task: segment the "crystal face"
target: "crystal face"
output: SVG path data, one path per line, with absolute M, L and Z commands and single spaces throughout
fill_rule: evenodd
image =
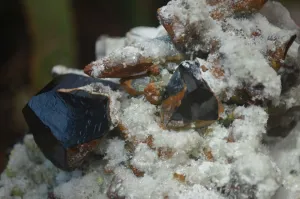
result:
M 214 121 L 218 119 L 219 115 L 219 104 L 217 99 L 204 80 L 201 79 L 201 77 L 196 78 L 195 74 L 200 74 L 199 67 L 195 62 L 187 61 L 181 63 L 173 75 L 169 83 L 166 88 L 166 93 L 165 91 L 162 109 L 162 123 L 168 127 L 184 127 L 188 125 L 193 124 L 199 126 L 210 121 Z
M 181 104 L 178 108 L 173 114 L 171 118 L 171 120 L 184 121 L 184 123 L 188 122 L 192 122 L 198 120 L 217 120 L 218 118 L 218 103 L 216 99 L 212 93 L 207 90 L 200 85 L 199 87 L 194 89 L 191 91 L 187 91 L 184 97 L 181 102 Z
M 36 142 L 43 152 L 45 156 L 49 159 L 58 167 L 65 170 L 73 169 L 78 166 L 95 146 L 102 137 L 109 131 L 110 124 L 109 105 L 109 96 L 98 94 L 92 94 L 87 91 L 76 88 L 77 87 L 101 81 L 95 79 L 78 75 L 65 75 L 56 78 L 52 81 L 30 100 L 23 110 L 23 113 Z M 79 148 L 86 150 L 77 154 L 69 152 Z M 75 89 L 69 89 L 75 85 Z M 92 142 L 96 140 L 97 142 Z

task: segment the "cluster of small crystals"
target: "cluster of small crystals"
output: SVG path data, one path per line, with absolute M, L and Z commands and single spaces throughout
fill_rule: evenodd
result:
M 106 138 L 100 146 L 97 153 L 105 156 L 104 160 L 92 159 L 80 170 L 65 172 L 54 167 L 42 154 L 36 145 L 31 135 L 26 136 L 23 143 L 15 145 L 5 172 L 1 173 L 0 186 L 0 199 L 48 198 L 69 199 L 121 198 L 138 199 L 143 198 L 186 199 L 201 198 L 205 199 L 240 198 L 266 199 L 297 198 L 300 193 L 300 125 L 296 126 L 288 136 L 277 140 L 268 145 L 261 144 L 266 134 L 268 114 L 263 107 L 252 105 L 247 107 L 231 105 L 225 105 L 225 110 L 222 116 L 227 121 L 217 122 L 204 129 L 190 129 L 178 131 L 164 130 L 159 126 L 158 107 L 151 104 L 142 97 L 130 98 L 127 93 L 108 91 L 114 104 L 113 121 L 121 121 L 124 135 Z M 209 9 L 204 0 L 174 0 L 161 10 L 164 14 L 175 13 L 180 20 L 193 22 L 204 21 L 200 26 L 206 30 L 204 39 L 217 39 L 220 43 L 220 50 L 209 54 L 207 59 L 195 58 L 205 69 L 201 75 L 220 99 L 226 90 L 226 97 L 234 96 L 234 91 L 244 85 L 248 86 L 263 85 L 264 89 L 256 97 L 262 99 L 269 99 L 276 103 L 291 107 L 300 105 L 300 87 L 298 83 L 282 96 L 280 76 L 270 65 L 265 55 L 268 47 L 273 45 L 268 39 L 273 36 L 284 41 L 299 29 L 291 19 L 287 11 L 281 4 L 274 2 L 267 2 L 261 11 L 247 18 L 227 18 L 226 23 L 212 20 L 209 15 Z M 103 60 L 112 59 L 117 62 L 136 63 L 137 56 L 150 57 L 159 64 L 165 61 L 166 56 L 178 53 L 175 47 L 157 45 L 149 42 L 149 39 L 168 35 L 161 25 L 159 28 L 138 27 L 132 30 L 123 38 L 101 37 L 97 43 L 96 52 L 98 58 L 92 74 L 97 77 L 103 69 Z M 300 51 L 299 44 L 294 42 L 289 51 L 286 60 L 291 63 L 300 66 Z M 56 67 L 52 72 L 56 74 L 73 73 L 79 74 L 79 71 Z M 218 72 L 215 67 L 216 58 L 222 57 L 222 70 Z M 206 50 L 207 46 L 192 46 L 191 51 L 199 49 Z M 97 85 L 92 85 L 85 88 L 97 93 Z M 178 5 L 183 2 L 187 5 L 184 13 Z M 175 36 L 179 37 L 184 28 L 179 26 Z M 253 32 L 259 32 L 259 36 L 249 37 Z M 166 75 L 166 82 L 170 75 Z M 168 73 L 166 69 L 163 73 Z
M 229 129 L 219 124 L 211 125 L 207 131 L 200 134 L 194 130 L 188 130 L 179 132 L 171 131 L 162 131 L 154 119 L 156 110 L 155 106 L 141 99 L 132 98 L 122 102 L 124 110 L 120 116 L 125 125 L 130 129 L 127 140 L 116 138 L 106 140 L 107 143 L 102 145 L 98 152 L 105 154 L 106 163 L 94 160 L 82 171 L 78 170 L 70 173 L 61 171 L 46 160 L 35 144 L 31 135 L 26 136 L 23 144 L 17 144 L 11 154 L 9 163 L 5 171 L 1 176 L 0 187 L 0 198 L 46 198 L 49 194 L 59 198 L 105 198 L 109 196 L 116 195 L 121 198 L 160 198 L 164 197 L 175 198 L 230 198 L 234 197 L 246 198 L 250 188 L 257 198 L 269 198 L 275 193 L 281 182 L 280 174 L 267 152 L 260 142 L 265 130 L 267 115 L 261 108 L 254 106 L 246 108 L 242 107 L 232 110 L 237 118 Z M 134 137 L 135 146 L 133 147 L 127 144 L 134 142 L 130 139 Z M 217 190 L 224 190 L 223 197 Z M 145 143 L 150 134 L 153 138 Z M 237 193 L 236 189 L 245 190 Z
M 138 198 L 146 195 L 151 197 L 186 198 L 200 197 L 209 198 L 206 193 L 221 194 L 210 197 L 215 198 L 221 197 L 230 198 L 264 198 L 279 197 L 288 188 L 290 199 L 299 192 L 298 185 L 290 186 L 299 179 L 297 173 L 299 169 L 294 170 L 292 178 L 288 173 L 295 167 L 299 166 L 298 156 L 293 154 L 291 166 L 287 167 L 284 158 L 286 153 L 290 154 L 289 150 L 281 155 L 271 152 L 262 143 L 266 130 L 268 115 L 263 108 L 256 106 L 234 108 L 225 106 L 225 115 L 229 113 L 233 115 L 235 119 L 229 128 L 216 123 L 207 128 L 208 133 L 204 132 L 204 136 L 195 136 L 195 130 L 190 130 L 177 132 L 161 130 L 157 123 L 159 119 L 155 115 L 155 107 L 140 99 L 132 99 L 131 104 L 126 104 L 123 115 L 125 119 L 121 120 L 128 130 L 123 150 L 128 151 L 127 144 L 129 145 L 129 167 L 123 166 L 116 166 L 115 159 L 108 158 L 109 162 L 107 166 L 119 179 L 112 182 L 115 186 L 114 194 L 128 198 Z M 200 65 L 205 66 L 202 75 L 216 95 L 221 98 L 225 90 L 227 98 L 233 96 L 236 89 L 241 89 L 245 86 L 252 87 L 262 84 L 263 90 L 254 96 L 255 98 L 272 100 L 274 104 L 283 104 L 288 108 L 299 104 L 297 86 L 282 96 L 280 71 L 278 74 L 269 59 L 268 50 L 275 50 L 277 43 L 283 44 L 295 35 L 299 35 L 299 28 L 292 20 L 287 10 L 280 4 L 276 2 L 267 2 L 260 13 L 252 14 L 252 17 L 240 18 L 230 17 L 221 22 L 210 19 L 205 1 L 173 1 L 159 10 L 160 14 L 169 18 L 172 12 L 183 25 L 175 27 L 174 40 L 179 39 L 185 33 L 186 21 L 190 23 L 196 22 L 200 24 L 199 30 L 204 30 L 204 42 L 214 39 L 220 42 L 220 49 L 209 54 L 207 60 L 196 58 Z M 299 67 L 300 52 L 298 43 L 294 42 L 287 54 L 285 63 Z M 173 190 L 174 179 L 180 182 L 177 187 L 185 187 L 185 195 L 178 195 L 177 189 Z M 145 183 L 156 184 L 139 195 L 139 191 L 134 191 L 134 187 L 150 186 Z M 210 47 L 198 45 L 190 45 L 191 51 L 204 50 Z M 190 189 L 196 185 L 205 189 L 198 193 Z M 220 66 L 221 74 L 216 74 L 216 63 Z M 277 149 L 281 144 L 280 140 L 271 148 Z M 99 72 L 98 61 L 94 66 L 94 70 Z M 283 184 L 285 188 L 281 187 L 275 196 L 276 190 Z M 132 34 L 127 34 L 125 41 L 129 39 Z M 143 109 L 143 104 L 147 104 L 148 108 Z M 294 180 L 286 183 L 286 178 Z M 137 42 L 144 43 L 140 37 Z M 293 152 L 300 147 L 294 146 Z M 148 35 L 144 39 L 154 38 Z M 157 34 L 153 30 L 153 37 Z M 148 113 L 153 116 L 147 117 Z M 275 164 L 281 161 L 278 166 Z
M 106 182 L 110 182 L 110 175 L 104 182 L 102 163 L 95 162 L 89 166 L 86 170 L 77 170 L 70 172 L 63 171 L 55 167 L 51 162 L 46 159 L 35 143 L 32 135 L 26 135 L 22 144 L 16 144 L 11 152 L 9 161 L 5 171 L 1 174 L 0 187 L 0 199 L 31 199 L 52 198 L 50 199 L 58 198 L 67 199 L 71 198 L 75 199 L 90 198 L 106 198 L 104 192 L 99 192 L 102 186 L 107 187 Z
M 232 111 L 236 118 L 229 129 L 220 124 L 211 125 L 205 132 L 197 132 L 193 130 L 179 131 L 162 131 L 155 120 L 155 107 L 141 99 L 132 99 L 126 105 L 122 117 L 125 126 L 129 129 L 126 141 L 118 140 L 113 142 L 122 142 L 123 149 L 108 148 L 108 162 L 106 169 L 112 170 L 117 180 L 113 186 L 114 194 L 128 198 L 142 198 L 146 196 L 153 198 L 160 198 L 164 197 L 175 198 L 248 198 L 248 192 L 252 192 L 254 198 L 271 198 L 280 185 L 280 173 L 276 166 L 268 155 L 268 151 L 261 145 L 262 136 L 266 131 L 267 113 L 259 107 L 253 106 L 247 108 L 239 107 L 233 110 L 228 107 L 228 111 Z M 124 161 L 124 156 L 119 156 L 121 150 L 129 156 Z M 121 163 L 128 161 L 129 168 Z M 126 144 L 133 143 L 134 147 Z M 118 162 L 114 157 L 120 158 Z

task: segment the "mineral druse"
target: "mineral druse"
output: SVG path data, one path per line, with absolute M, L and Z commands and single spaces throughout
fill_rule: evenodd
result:
M 53 68 L 54 81 L 30 100 L 24 111 L 27 120 L 33 135 L 25 136 L 23 143 L 16 144 L 11 153 L 8 165 L 0 180 L 0 198 L 13 199 L 57 198 L 61 199 L 102 198 L 119 199 L 123 198 L 136 199 L 148 198 L 191 199 L 197 198 L 208 199 L 236 198 L 243 199 L 294 199 L 300 196 L 300 141 L 299 110 L 300 102 L 299 69 L 300 63 L 299 28 L 291 18 L 287 10 L 278 2 L 262 0 L 172 0 L 158 11 L 158 18 L 161 24 L 158 28 L 146 27 L 138 27 L 129 31 L 124 38 L 100 37 L 96 45 L 97 60 L 87 65 L 83 71 L 57 66 Z M 71 77 L 88 80 L 80 83 L 57 81 L 58 77 Z M 63 171 L 58 168 L 72 171 Z

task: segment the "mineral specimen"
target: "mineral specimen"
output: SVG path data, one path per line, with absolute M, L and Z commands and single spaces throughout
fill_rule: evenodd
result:
M 147 72 L 153 65 L 158 64 L 162 64 L 168 62 L 178 62 L 183 59 L 182 54 L 180 54 L 172 44 L 170 40 L 167 36 L 163 36 L 155 39 L 145 40 L 140 43 L 136 43 L 117 50 L 113 52 L 107 56 L 86 66 L 84 70 L 87 74 L 94 77 L 107 78 L 120 78 L 131 77 L 143 74 Z
M 37 118 L 37 123 L 30 125 L 37 143 L 37 147 L 31 135 L 24 137 L 24 144 L 17 144 L 12 151 L 6 171 L 1 175 L 0 186 L 0 198 L 14 199 L 19 195 L 25 199 L 53 197 L 62 199 L 69 198 L 142 198 L 154 198 L 183 199 L 187 198 L 212 199 L 234 198 L 245 199 L 296 199 L 300 193 L 300 133 L 299 117 L 300 97 L 300 65 L 299 28 L 292 20 L 288 12 L 280 3 L 263 0 L 172 0 L 158 11 L 158 18 L 161 24 L 158 28 L 140 27 L 132 29 L 122 38 L 101 37 L 96 48 L 98 59 L 85 67 L 84 71 L 72 70 L 58 66 L 53 69 L 53 75 L 75 73 L 92 82 L 85 86 L 72 83 L 57 87 L 53 83 L 44 89 L 30 101 L 26 110 Z M 40 150 L 55 164 L 64 169 L 76 167 L 80 169 L 71 172 L 65 172 L 58 169 L 45 159 Z M 46 106 L 33 109 L 28 106 L 33 102 L 52 105 L 47 112 L 42 112 Z M 80 115 L 80 117 L 68 117 L 60 120 L 63 111 Z M 93 134 L 95 129 L 89 127 L 101 126 L 100 134 Z M 106 136 L 101 137 L 114 127 L 118 127 Z M 107 82 L 109 81 L 119 82 L 121 87 Z M 55 156 L 56 149 L 60 149 L 62 153 Z M 83 128 L 83 136 L 77 128 Z M 42 100 L 41 96 L 51 96 Z M 87 164 L 81 165 L 83 158 Z M 88 75 L 98 79 L 87 78 Z M 84 158 L 90 153 L 90 158 Z M 43 130 L 37 131 L 40 126 Z M 44 139 L 47 134 L 50 138 Z
M 45 155 L 53 164 L 62 169 L 66 170 L 73 169 L 79 166 L 89 153 L 97 147 L 101 139 L 110 129 L 110 101 L 109 96 L 99 93 L 92 93 L 80 88 L 75 88 L 101 81 L 79 75 L 67 74 L 69 75 L 58 76 L 46 86 L 35 96 L 31 99 L 23 110 L 24 115 L 27 122 L 37 144 Z M 105 84 L 117 87 L 111 83 L 103 82 Z

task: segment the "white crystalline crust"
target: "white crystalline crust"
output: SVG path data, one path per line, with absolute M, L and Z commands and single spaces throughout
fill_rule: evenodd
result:
M 204 74 L 204 77 L 215 93 L 220 94 L 226 90 L 227 97 L 231 97 L 237 88 L 241 88 L 245 85 L 252 87 L 259 84 L 263 84 L 264 88 L 261 94 L 255 97 L 271 99 L 278 102 L 281 91 L 281 87 L 280 76 L 270 66 L 270 64 L 264 55 L 267 53 L 268 45 L 271 44 L 268 40 L 271 36 L 275 37 L 279 40 L 285 40 L 297 32 L 294 31 L 282 30 L 270 24 L 265 17 L 259 14 L 255 14 L 252 18 L 246 19 L 240 19 L 228 18 L 226 25 L 230 31 L 222 32 L 224 31 L 212 30 L 210 33 L 221 41 L 219 53 L 215 54 L 211 54 L 208 60 L 207 66 L 209 69 L 214 62 L 215 58 L 221 55 L 226 58 L 220 62 L 225 75 L 221 79 L 211 78 L 213 74 Z M 250 38 L 251 33 L 258 30 L 261 30 L 261 36 L 255 39 Z M 199 60 L 201 66 L 203 61 Z M 239 33 L 236 32 L 238 29 Z
M 15 146 L 6 170 L 1 176 L 0 185 L 0 199 L 11 195 L 14 189 L 21 190 L 25 199 L 33 196 L 43 198 L 51 191 L 59 198 L 106 198 L 106 193 L 117 189 L 117 196 L 128 198 L 161 198 L 165 196 L 172 198 L 196 198 L 210 199 L 227 198 L 217 193 L 217 187 L 233 186 L 238 183 L 242 186 L 256 185 L 253 191 L 258 199 L 271 198 L 280 185 L 280 173 L 268 154 L 267 150 L 261 145 L 261 138 L 265 131 L 267 115 L 262 108 L 254 106 L 247 108 L 239 107 L 234 110 L 235 116 L 241 119 L 236 119 L 229 130 L 218 124 L 214 124 L 210 128 L 209 133 L 205 134 L 190 130 L 178 132 L 162 130 L 155 121 L 156 108 L 142 99 L 133 99 L 122 100 L 123 111 L 117 113 L 124 126 L 129 129 L 128 134 L 128 142 L 133 140 L 137 143 L 131 156 L 127 150 L 124 140 L 113 138 L 107 141 L 104 151 L 106 163 L 94 161 L 85 171 L 76 171 L 69 173 L 61 171 L 53 166 L 49 161 L 45 159 L 35 144 L 31 135 L 26 136 L 24 144 L 19 144 Z M 159 154 L 159 149 L 168 149 L 172 151 L 172 157 L 164 158 Z M 127 165 L 128 164 L 145 173 L 143 177 L 136 177 Z M 185 175 L 185 183 L 173 178 L 175 173 Z M 204 149 L 210 149 L 214 160 L 209 160 L 204 153 Z M 154 139 L 151 145 L 144 142 L 150 134 Z M 226 139 L 231 134 L 236 142 L 230 144 Z M 228 188 L 228 199 L 235 194 Z M 118 179 L 117 183 L 110 184 L 113 176 Z M 105 174 L 104 170 L 111 170 L 115 174 Z M 236 195 L 240 198 L 247 198 L 243 193 Z M 48 184 L 48 188 L 42 187 Z
M 155 63 L 165 63 L 165 57 L 167 57 L 179 54 L 175 47 L 166 42 L 159 40 L 150 40 L 157 37 L 165 37 L 167 34 L 163 28 L 164 27 L 160 26 L 156 28 L 150 27 L 137 27 L 132 29 L 128 32 L 124 38 L 115 38 L 104 36 L 100 37 L 96 44 L 96 54 L 97 60 L 93 62 L 94 66 L 92 71 L 91 76 L 95 77 L 99 76 L 104 69 L 104 65 L 120 65 L 118 64 L 134 65 L 138 64 L 139 59 L 142 57 L 146 59 L 152 58 Z M 109 61 L 113 59 L 113 62 Z
M 269 49 L 275 47 L 274 43 L 269 38 L 276 38 L 276 40 L 281 42 L 288 41 L 294 35 L 298 33 L 299 28 L 292 20 L 284 7 L 278 3 L 268 3 L 263 13 L 267 15 L 274 25 L 269 22 L 266 17 L 258 13 L 248 18 L 236 18 L 232 17 L 219 21 L 211 19 L 209 12 L 211 8 L 206 5 L 206 0 L 200 0 L 196 1 L 192 0 L 175 0 L 169 2 L 167 6 L 163 7 L 160 12 L 164 19 L 174 15 L 179 22 L 175 23 L 173 28 L 175 33 L 174 40 L 180 39 L 181 36 L 185 34 L 185 27 L 193 24 L 197 25 L 196 33 L 200 35 L 200 46 L 190 46 L 191 50 L 206 50 L 210 46 L 210 41 L 215 40 L 219 42 L 220 49 L 215 53 L 210 53 L 209 57 L 205 66 L 210 69 L 212 66 L 216 66 L 216 61 L 224 72 L 224 76 L 218 79 L 209 74 L 204 75 L 204 78 L 217 95 L 221 95 L 226 91 L 226 97 L 229 98 L 234 95 L 234 91 L 243 87 L 254 87 L 257 85 L 263 85 L 264 89 L 260 94 L 255 96 L 257 98 L 271 99 L 275 103 L 279 101 L 281 90 L 280 76 L 271 67 L 266 55 Z M 271 8 L 275 8 L 281 12 L 284 19 L 277 21 L 271 20 L 274 18 L 271 14 Z M 259 36 L 253 38 L 252 32 L 259 32 Z M 288 21 L 290 25 L 280 25 Z M 201 61 L 199 65 L 204 65 Z M 210 70 L 205 73 L 211 73 Z
M 197 26 L 195 30 L 197 33 L 203 35 L 201 38 L 199 38 L 201 45 L 197 44 L 196 45 L 188 46 L 194 48 L 188 50 L 201 50 L 205 51 L 209 48 L 207 40 L 209 35 L 208 30 L 216 28 L 216 24 L 215 24 L 213 19 L 210 17 L 209 13 L 210 9 L 207 5 L 205 0 L 181 0 L 179 1 L 175 0 L 168 2 L 167 6 L 162 7 L 159 12 L 160 12 L 163 18 L 169 18 L 170 14 L 172 16 L 174 15 L 179 22 L 175 24 L 174 38 L 175 40 L 180 39 L 180 37 L 185 35 L 185 30 L 187 25 L 193 25 Z
M 98 77 L 104 70 L 106 66 L 111 66 L 111 67 L 120 65 L 124 65 L 124 67 L 130 66 L 134 66 L 140 63 L 141 58 L 147 62 L 156 64 L 165 63 L 166 57 L 170 57 L 179 55 L 179 53 L 173 45 L 169 42 L 163 39 L 158 39 L 152 40 L 148 39 L 144 39 L 143 42 L 134 43 L 123 48 L 118 49 L 114 51 L 105 57 L 96 61 L 92 62 L 93 66 L 92 69 L 91 76 Z
M 131 45 L 148 39 L 152 39 L 156 37 L 159 37 L 167 35 L 167 33 L 163 27 L 159 26 L 158 28 L 140 26 L 142 27 L 137 27 L 130 30 L 126 35 L 126 37 L 111 37 L 104 35 L 100 36 L 98 40 L 96 42 L 96 59 L 100 59 L 110 54 L 114 51 L 122 48 L 128 45 Z
M 95 153 L 105 155 L 103 160 L 92 159 L 84 169 L 67 172 L 61 171 L 45 158 L 35 143 L 32 135 L 26 135 L 22 144 L 16 144 L 11 153 L 7 167 L 0 177 L 0 199 L 35 199 L 56 197 L 60 199 L 94 199 L 117 198 L 142 199 L 146 198 L 191 199 L 218 199 L 233 198 L 246 199 L 250 197 L 257 199 L 296 199 L 300 193 L 300 125 L 297 125 L 287 137 L 268 147 L 261 142 L 265 135 L 268 115 L 264 109 L 258 106 L 240 107 L 225 106 L 225 112 L 233 115 L 235 119 L 228 128 L 217 122 L 203 130 L 170 131 L 161 129 L 158 123 L 159 119 L 157 115 L 160 109 L 141 98 L 129 98 L 123 92 L 117 92 L 96 83 L 82 88 L 96 93 L 101 92 L 110 96 L 112 105 L 111 113 L 113 124 L 121 123 L 125 128 L 125 139 L 118 137 L 106 138 Z M 262 84 L 265 90 L 256 97 L 279 101 L 289 107 L 300 105 L 300 88 L 299 84 L 282 96 L 280 77 L 269 65 L 268 61 L 263 55 L 272 44 L 268 39 L 271 35 L 280 40 L 284 40 L 299 30 L 292 21 L 286 9 L 276 2 L 268 2 L 261 13 L 246 19 L 228 18 L 225 24 L 210 19 L 203 0 L 174 0 L 169 3 L 170 7 L 162 9 L 167 16 L 169 11 L 176 13 L 183 22 L 188 18 L 193 22 L 203 21 L 202 27 L 211 30 L 206 33 L 206 37 L 217 38 L 220 42 L 220 53 L 210 54 L 207 60 L 197 59 L 200 64 L 206 66 L 209 70 L 201 74 L 215 93 L 220 96 L 224 90 L 229 98 L 235 90 L 244 84 L 252 86 Z M 102 40 L 98 51 L 101 56 L 130 43 L 125 52 L 118 50 L 109 55 L 115 60 L 134 64 L 143 49 L 147 49 L 144 55 L 154 57 L 159 63 L 171 51 L 169 46 L 160 46 L 156 43 L 146 42 L 150 38 L 167 35 L 162 28 L 140 28 L 132 29 L 126 37 L 119 40 Z M 288 60 L 300 66 L 300 44 L 294 43 L 288 53 Z M 224 58 L 220 64 L 226 75 L 217 79 L 211 71 L 214 62 L 220 55 Z M 74 73 L 83 75 L 82 71 L 68 69 L 58 66 L 53 69 L 53 73 L 58 74 Z M 182 12 L 179 2 L 187 2 L 190 6 L 187 12 Z M 259 30 L 261 35 L 254 40 L 249 38 L 250 33 Z M 97 69 L 93 72 L 96 77 L 101 71 L 101 61 L 98 61 Z M 176 33 L 180 35 L 184 27 L 178 27 Z M 173 53 L 177 53 L 175 47 Z M 276 9 L 276 14 L 272 13 Z

